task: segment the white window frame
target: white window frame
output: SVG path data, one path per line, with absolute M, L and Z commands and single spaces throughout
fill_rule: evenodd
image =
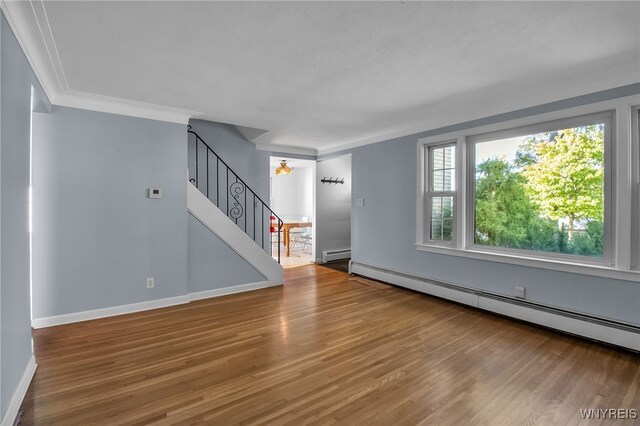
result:
M 424 199 L 426 214 L 425 218 L 427 227 L 424 229 L 423 240 L 434 245 L 453 246 L 456 241 L 456 237 L 457 229 L 456 225 L 457 211 L 457 190 L 460 184 L 458 180 L 457 147 L 457 141 L 453 140 L 425 145 L 424 154 L 425 156 L 424 161 L 427 165 L 424 177 Z M 456 148 L 454 159 L 454 179 L 455 185 L 453 191 L 436 191 L 432 190 L 432 184 L 430 180 L 433 170 L 433 163 L 431 153 L 433 149 L 441 148 L 452 147 Z M 435 197 L 453 197 L 452 216 L 452 240 L 435 240 L 428 237 L 431 233 L 432 207 L 431 199 Z
M 640 105 L 632 106 L 631 121 L 631 137 L 632 145 L 631 149 L 632 167 L 632 208 L 631 219 L 636 218 L 632 223 L 631 266 L 631 270 L 640 270 Z
M 469 160 L 467 164 L 467 216 L 468 220 L 466 224 L 467 242 L 467 248 L 474 250 L 518 255 L 541 259 L 566 260 L 571 262 L 605 266 L 613 266 L 613 258 L 612 253 L 615 236 L 613 234 L 613 206 L 612 201 L 615 190 L 611 177 L 612 164 L 611 160 L 612 152 L 611 133 L 612 135 L 613 111 L 576 117 L 514 128 L 467 137 L 467 156 Z M 604 166 L 605 170 L 604 183 L 604 232 L 605 236 L 603 257 L 592 257 L 540 251 L 492 246 L 479 245 L 475 244 L 475 160 L 475 148 L 477 144 L 514 137 L 523 136 L 589 125 L 604 122 Z
M 640 165 L 640 148 L 636 126 L 632 128 L 632 124 L 638 120 L 638 107 L 640 103 L 640 95 L 634 95 L 505 121 L 422 138 L 417 140 L 417 180 L 416 249 L 422 251 L 581 274 L 640 282 L 640 219 L 635 223 L 631 217 L 635 207 L 640 210 Z M 591 259 L 585 256 L 575 256 L 514 249 L 495 249 L 474 245 L 473 233 L 468 229 L 474 227 L 473 213 L 475 209 L 469 179 L 476 179 L 472 163 L 474 159 L 473 152 L 469 146 L 481 136 L 491 134 L 493 139 L 500 139 L 495 135 L 516 130 L 521 134 L 522 129 L 538 129 L 547 126 L 556 127 L 558 123 L 570 128 L 572 122 L 580 124 L 581 119 L 597 117 L 603 113 L 611 116 L 605 143 L 605 180 L 610 189 L 605 191 L 606 217 L 608 221 L 605 230 L 605 258 Z M 432 145 L 452 143 L 456 141 L 456 201 L 454 205 L 454 236 L 452 244 L 433 243 L 426 239 L 425 229 L 427 222 L 426 190 L 428 165 L 425 160 L 428 147 Z M 533 131 L 524 134 L 537 133 Z

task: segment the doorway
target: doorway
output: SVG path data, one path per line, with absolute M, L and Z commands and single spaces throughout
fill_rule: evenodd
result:
M 352 158 L 350 153 L 325 159 L 318 161 L 316 167 L 316 206 L 315 217 L 316 221 L 314 228 L 316 237 L 316 263 L 326 263 L 347 260 L 351 258 L 352 222 Z M 364 205 L 364 199 L 361 199 L 362 205 Z
M 311 160 L 280 157 L 270 157 L 270 206 L 284 222 L 283 228 L 280 236 L 280 254 L 281 264 L 284 268 L 288 268 L 306 265 L 313 263 L 315 258 L 315 241 L 313 229 L 315 222 L 315 161 Z M 278 245 L 278 235 L 272 237 L 272 244 Z M 274 247 L 272 251 L 275 259 L 277 257 L 278 249 Z

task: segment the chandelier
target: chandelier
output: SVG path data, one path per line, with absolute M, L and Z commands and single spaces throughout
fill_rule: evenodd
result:
M 287 167 L 286 160 L 282 160 L 279 167 L 275 170 L 275 174 L 278 175 L 291 175 L 292 173 L 292 168 L 288 166 Z

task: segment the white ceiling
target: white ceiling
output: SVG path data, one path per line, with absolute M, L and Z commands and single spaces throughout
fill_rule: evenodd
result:
M 247 128 L 257 146 L 282 150 L 294 147 L 320 153 L 380 140 L 640 81 L 640 2 L 185 2 L 5 2 L 11 23 L 53 102 L 101 110 L 118 109 L 138 116 L 145 109 L 234 124 Z

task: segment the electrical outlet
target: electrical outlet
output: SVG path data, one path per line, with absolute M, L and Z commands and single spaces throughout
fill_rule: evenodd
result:
M 154 288 L 155 282 L 154 284 L 154 279 L 153 277 L 149 277 L 148 279 L 147 277 L 147 288 Z
M 525 297 L 525 287 L 521 287 L 517 286 L 514 289 L 514 295 L 515 297 L 524 299 Z
M 163 198 L 163 192 L 162 188 L 149 188 L 148 191 L 148 195 L 150 199 L 159 199 Z

